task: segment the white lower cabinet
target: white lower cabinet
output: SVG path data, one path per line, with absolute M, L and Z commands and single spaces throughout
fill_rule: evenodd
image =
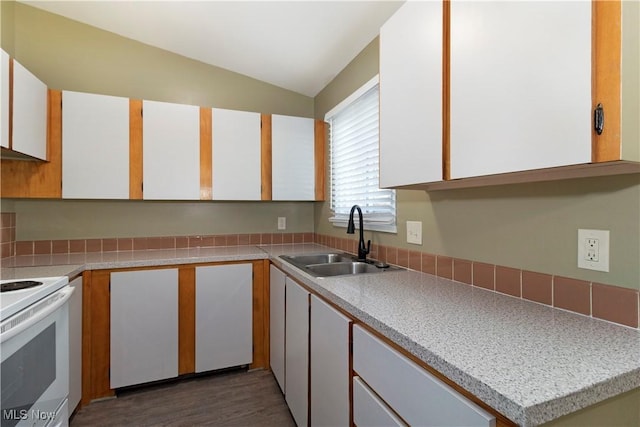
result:
M 310 426 L 349 426 L 349 384 L 350 380 L 349 351 L 349 339 L 351 320 L 314 295 L 311 295 L 310 322 Z
M 82 277 L 78 277 L 68 284 L 74 289 L 74 291 L 69 301 L 69 390 L 68 401 L 69 411 L 72 413 L 80 402 L 82 395 L 82 319 L 83 281 Z
M 285 384 L 285 286 L 286 276 L 283 272 L 273 265 L 270 268 L 270 329 L 270 367 L 282 392 L 286 393 Z
M 196 348 L 195 371 L 200 372 L 250 364 L 253 360 L 253 342 L 252 338 L 253 326 L 252 308 L 253 267 L 251 263 L 196 267 L 196 315 L 195 338 Z
M 376 426 L 407 426 L 404 422 L 364 383 L 360 377 L 353 377 L 353 408 L 354 424 L 359 427 Z
M 111 273 L 110 342 L 110 385 L 112 389 L 174 377 L 178 376 L 178 269 L 164 269 L 115 272 Z
M 309 348 L 309 301 L 310 293 L 287 277 L 286 282 L 286 307 L 285 330 L 286 347 L 285 352 L 285 400 L 298 427 L 308 426 L 308 402 L 309 394 L 308 390 Z
M 354 374 L 359 376 L 400 418 L 410 425 L 433 426 L 478 426 L 491 427 L 495 426 L 495 417 L 488 413 L 407 358 L 359 326 L 353 326 L 353 366 Z

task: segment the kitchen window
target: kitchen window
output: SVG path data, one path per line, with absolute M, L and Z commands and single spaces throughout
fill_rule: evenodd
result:
M 378 76 L 376 76 L 326 114 L 325 119 L 330 125 L 330 165 L 331 209 L 334 215 L 329 219 L 335 226 L 346 227 L 351 207 L 356 204 L 362 208 L 365 229 L 396 233 L 396 197 L 395 190 L 379 189 L 379 87 Z

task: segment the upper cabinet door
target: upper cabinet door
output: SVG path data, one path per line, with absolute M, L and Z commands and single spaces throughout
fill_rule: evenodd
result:
M 442 180 L 442 20 L 442 2 L 406 2 L 380 29 L 380 188 L 390 187 Z
M 9 110 L 10 106 L 9 99 L 10 86 L 9 73 L 9 67 L 10 57 L 4 50 L 0 50 L 0 146 L 2 147 L 9 148 Z
M 47 86 L 18 62 L 13 60 L 13 121 L 12 150 L 38 159 L 47 160 Z
M 212 112 L 213 155 L 212 166 L 212 195 L 214 200 L 261 200 L 261 121 L 259 113 L 228 110 L 214 108 Z
M 143 105 L 143 199 L 162 200 L 200 200 L 200 128 L 199 107 L 144 100 Z
M 462 178 L 591 162 L 591 2 L 553 2 L 531 1 L 505 2 L 455 2 L 451 3 L 451 89 L 450 145 L 451 178 Z
M 129 199 L 129 100 L 125 98 L 65 91 L 62 95 L 63 99 L 62 154 L 62 179 L 63 185 L 62 194 L 63 198 Z
M 314 150 L 315 146 L 314 131 L 314 120 L 309 118 L 273 115 L 272 120 L 272 200 L 310 201 L 315 200 L 315 161 Z

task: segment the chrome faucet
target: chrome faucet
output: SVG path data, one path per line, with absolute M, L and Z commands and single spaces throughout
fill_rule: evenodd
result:
M 371 242 L 369 239 L 366 248 L 365 245 L 363 235 L 363 217 L 361 209 L 358 205 L 354 205 L 351 209 L 348 222 L 347 229 L 347 234 L 354 234 L 355 230 L 354 218 L 354 211 L 357 209 L 359 217 L 359 234 L 358 257 L 358 261 L 366 262 L 366 257 L 370 250 Z

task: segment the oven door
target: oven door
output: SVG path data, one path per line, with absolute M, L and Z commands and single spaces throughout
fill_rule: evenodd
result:
M 68 391 L 68 300 L 74 290 L 67 286 L 2 322 L 0 338 L 1 362 L 1 427 L 24 426 L 44 426 L 52 420 L 62 415 L 67 423 L 68 414 L 61 414 Z

